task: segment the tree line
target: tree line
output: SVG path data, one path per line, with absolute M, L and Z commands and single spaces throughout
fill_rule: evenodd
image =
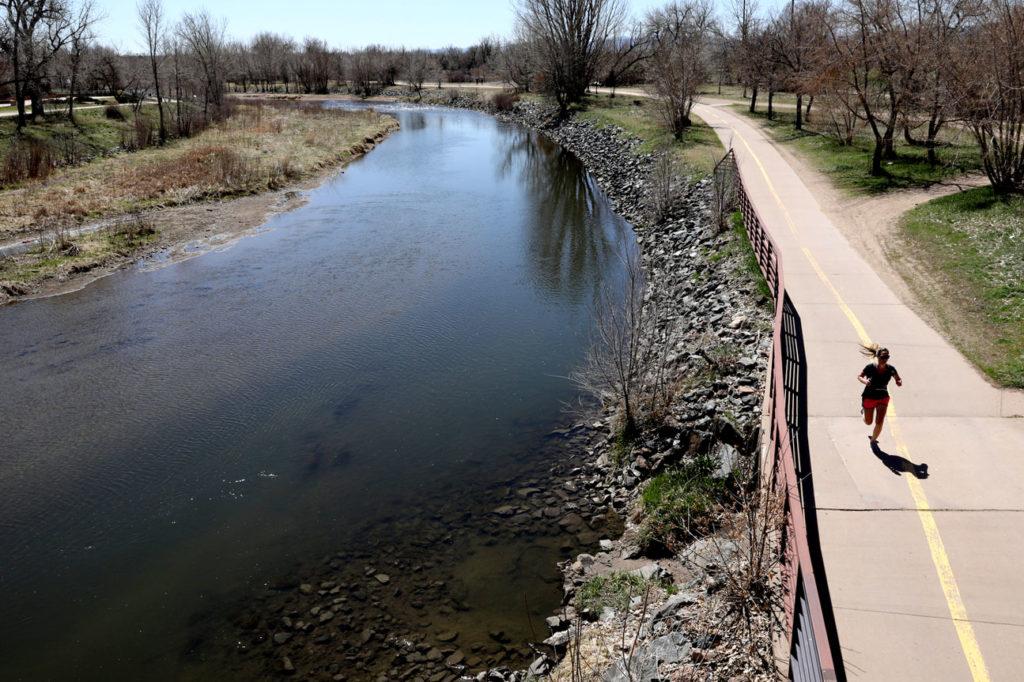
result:
M 376 45 L 349 51 L 332 49 L 324 39 L 312 36 L 300 42 L 266 31 L 245 42 L 229 39 L 225 23 L 202 10 L 169 22 L 159 0 L 143 0 L 137 7 L 142 53 L 123 54 L 97 41 L 94 30 L 98 17 L 92 0 L 0 0 L 0 96 L 14 97 L 21 127 L 43 114 L 43 97 L 53 92 L 67 94 L 71 116 L 79 93 L 106 94 L 131 103 L 155 98 L 160 105 L 160 140 L 166 140 L 165 100 L 177 132 L 224 115 L 226 91 L 325 93 L 342 90 L 369 97 L 399 82 L 419 93 L 430 84 L 501 81 L 520 91 L 539 91 L 552 97 L 563 114 L 583 102 L 591 86 L 648 83 L 667 128 L 679 139 L 691 124 L 691 111 L 703 85 L 741 84 L 753 110 L 763 98 L 774 117 L 776 92 L 796 94 L 794 126 L 799 130 L 812 115 L 817 126 L 847 146 L 866 133 L 874 142 L 870 173 L 884 175 L 886 160 L 894 157 L 896 136 L 926 149 L 929 161 L 938 164 L 943 130 L 955 126 L 973 133 L 987 174 L 997 191 L 1024 191 L 1024 0 L 791 0 L 773 11 L 760 11 L 755 0 L 733 0 L 728 12 L 718 13 L 710 0 L 673 0 L 639 18 L 630 17 L 623 0 L 517 0 L 515 28 L 508 38 L 486 38 L 467 48 L 412 50 Z
M 775 116 L 774 96 L 781 91 L 796 94 L 794 128 L 802 129 L 813 108 L 818 122 L 843 145 L 852 145 L 864 129 L 874 141 L 870 174 L 885 175 L 885 160 L 895 158 L 895 136 L 926 149 L 929 162 L 937 164 L 942 130 L 954 126 L 971 131 L 980 149 L 982 164 L 996 192 L 1024 192 L 1024 0 L 791 0 L 773 11 L 760 12 L 755 0 L 734 0 L 727 16 L 718 17 L 710 0 L 679 0 L 650 11 L 641 21 L 629 20 L 621 0 L 519 0 L 516 39 L 520 47 L 516 58 L 531 68 L 517 67 L 558 102 L 563 111 L 582 101 L 589 85 L 603 80 L 613 85 L 617 64 L 640 70 L 656 97 L 666 125 L 679 138 L 691 122 L 690 113 L 702 86 L 716 82 L 742 84 L 752 113 L 762 95 L 766 98 L 769 118 Z

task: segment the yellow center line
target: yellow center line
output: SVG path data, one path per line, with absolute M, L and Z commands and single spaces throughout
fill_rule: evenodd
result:
M 963 600 L 943 541 L 924 489 L 919 480 L 913 476 L 904 476 L 914 502 L 949 611 L 974 682 L 990 682 L 989 674 Z M 802 251 L 819 278 L 834 297 L 839 307 L 851 324 L 862 343 L 867 345 L 872 342 L 865 328 L 820 266 L 810 250 L 801 245 Z M 742 135 L 725 121 L 718 121 L 731 129 L 744 145 L 759 168 L 772 194 L 785 216 L 791 232 L 796 235 L 797 231 L 788 210 L 775 188 L 764 166 Z M 897 418 L 895 402 L 891 400 L 888 412 L 890 429 L 898 452 L 908 460 L 913 461 Z

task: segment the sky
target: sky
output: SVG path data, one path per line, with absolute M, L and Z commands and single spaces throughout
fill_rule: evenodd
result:
M 351 48 L 373 43 L 414 48 L 439 48 L 447 45 L 470 46 L 486 35 L 508 35 L 513 25 L 513 5 L 511 0 L 289 0 L 271 2 L 250 0 L 164 0 L 165 16 L 175 23 L 182 13 L 206 7 L 213 16 L 226 18 L 229 36 L 246 41 L 258 32 L 267 30 L 287 35 L 298 40 L 310 34 L 323 39 L 334 48 Z M 141 47 L 136 17 L 136 0 L 96 0 L 97 9 L 105 16 L 96 31 L 100 40 L 126 51 L 135 51 Z M 635 17 L 643 16 L 649 9 L 663 4 L 666 0 L 625 0 Z

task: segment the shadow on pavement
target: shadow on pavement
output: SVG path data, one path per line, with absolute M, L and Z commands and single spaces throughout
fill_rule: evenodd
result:
M 877 443 L 872 442 L 871 447 L 872 451 L 879 460 L 891 471 L 898 476 L 904 473 L 911 473 L 917 478 L 923 480 L 929 478 L 928 466 L 926 463 L 916 464 L 902 457 L 890 454 L 882 450 Z

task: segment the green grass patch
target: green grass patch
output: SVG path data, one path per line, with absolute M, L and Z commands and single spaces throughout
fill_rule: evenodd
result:
M 636 98 L 620 95 L 613 98 L 608 95 L 601 94 L 588 97 L 586 103 L 578 111 L 579 117 L 601 126 L 615 125 L 644 141 L 640 148 L 640 153 L 651 153 L 666 150 L 690 173 L 699 177 L 705 177 L 712 172 L 715 164 L 725 152 L 714 130 L 697 116 L 692 116 L 694 125 L 686 132 L 681 140 L 676 140 L 670 131 L 659 120 L 656 101 L 645 98 Z
M 901 245 L 892 252 L 897 268 L 905 257 L 923 269 L 935 286 L 922 285 L 913 271 L 904 271 L 908 282 L 937 314 L 958 349 L 995 381 L 1004 386 L 1024 388 L 1024 197 L 999 197 L 987 186 L 932 200 L 908 212 L 900 223 Z
M 645 517 L 641 528 L 640 541 L 642 547 L 646 552 L 659 553 L 665 552 L 673 553 L 694 538 L 704 534 L 713 527 L 715 513 L 726 491 L 726 482 L 713 476 L 718 466 L 712 457 L 701 457 L 656 476 L 648 483 L 642 494 L 642 508 Z
M 603 608 L 608 607 L 618 611 L 624 611 L 630 606 L 630 602 L 633 597 L 642 596 L 650 586 L 662 587 L 657 583 L 653 583 L 634 573 L 620 571 L 595 576 L 589 579 L 576 591 L 576 608 L 581 611 L 600 612 Z
M 875 177 L 870 175 L 874 138 L 868 131 L 862 130 L 856 135 L 852 145 L 843 145 L 833 137 L 821 133 L 818 127 L 821 123 L 813 109 L 810 121 L 802 132 L 794 129 L 795 112 L 791 110 L 778 110 L 772 120 L 763 112 L 750 113 L 746 106 L 734 105 L 733 109 L 762 123 L 776 141 L 789 145 L 803 153 L 818 170 L 829 176 L 839 188 L 855 194 L 879 194 L 894 190 L 925 187 L 972 172 L 979 171 L 981 167 L 980 154 L 972 136 L 966 131 L 947 127 L 940 139 L 941 146 L 937 150 L 939 163 L 933 166 L 927 161 L 927 152 L 924 147 L 907 145 L 902 138 L 895 141 L 896 159 L 883 161 L 885 176 Z
M 774 302 L 771 290 L 765 279 L 750 241 L 740 211 L 734 211 L 731 217 L 732 235 L 721 252 L 727 257 L 734 257 L 740 262 L 743 274 L 748 281 L 765 300 L 761 303 L 771 310 L 774 310 Z
M 48 114 L 33 124 L 28 124 L 19 134 L 15 117 L 0 118 L 0 157 L 4 157 L 19 136 L 23 139 L 44 142 L 58 148 L 72 141 L 77 145 L 83 161 L 119 151 L 122 143 L 122 135 L 130 132 L 134 116 L 131 107 L 120 107 L 125 121 L 106 119 L 104 108 L 92 108 L 76 111 L 74 124 L 69 120 L 65 112 Z M 154 107 L 146 107 L 141 115 L 156 120 L 157 113 Z

